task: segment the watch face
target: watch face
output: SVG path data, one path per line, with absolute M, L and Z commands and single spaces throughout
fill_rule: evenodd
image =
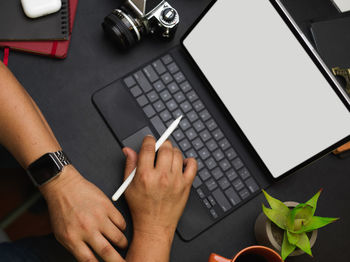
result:
M 62 168 L 51 155 L 49 152 L 41 157 L 29 166 L 27 170 L 28 172 L 32 177 L 38 185 L 41 185 L 49 180 L 58 174 L 62 169 Z

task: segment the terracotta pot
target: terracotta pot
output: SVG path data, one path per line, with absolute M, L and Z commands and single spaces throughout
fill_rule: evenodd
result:
M 279 254 L 277 253 L 273 250 L 267 247 L 263 246 L 251 246 L 244 249 L 237 253 L 233 259 L 228 259 L 214 253 L 211 254 L 209 258 L 208 262 L 235 262 L 241 255 L 246 254 L 253 254 L 261 256 L 267 260 L 265 261 L 272 262 L 283 262 L 283 261 Z
M 281 252 L 281 245 L 283 238 L 283 230 L 279 228 L 275 225 L 267 218 L 263 212 L 256 218 L 255 229 L 255 236 L 258 244 L 270 247 L 279 252 Z M 317 229 L 307 234 L 310 240 L 310 244 L 311 248 L 315 243 L 317 238 Z M 296 256 L 304 254 L 303 250 L 297 249 L 288 256 Z M 296 206 L 300 203 L 289 201 L 288 202 L 284 202 L 284 204 L 291 208 Z

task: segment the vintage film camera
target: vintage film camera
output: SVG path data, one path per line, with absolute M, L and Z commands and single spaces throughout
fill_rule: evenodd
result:
M 114 40 L 120 49 L 128 49 L 141 40 L 144 35 L 152 34 L 164 39 L 172 39 L 176 31 L 179 20 L 178 12 L 166 1 L 154 0 L 126 0 L 122 6 L 118 9 L 113 10 L 104 20 L 102 26 L 106 34 Z

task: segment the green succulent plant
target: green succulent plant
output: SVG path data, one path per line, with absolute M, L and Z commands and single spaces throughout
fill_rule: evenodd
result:
M 307 203 L 302 203 L 291 209 L 279 200 L 272 197 L 263 190 L 263 192 L 271 208 L 267 208 L 263 203 L 262 208 L 264 213 L 273 223 L 284 231 L 281 252 L 282 259 L 284 260 L 297 248 L 312 256 L 309 238 L 308 239 L 307 233 L 327 225 L 337 220 L 339 218 L 333 218 L 314 216 L 318 199 L 322 190 L 321 188 Z

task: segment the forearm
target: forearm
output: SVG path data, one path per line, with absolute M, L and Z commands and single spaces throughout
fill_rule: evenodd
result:
M 137 262 L 141 261 L 146 262 L 168 262 L 172 243 L 174 234 L 174 232 L 165 232 L 161 235 L 157 236 L 157 235 L 146 232 L 139 232 L 135 231 L 132 242 L 128 251 L 126 259 L 127 262 Z
M 48 152 L 53 152 L 59 150 L 60 146 L 37 106 L 21 85 L 6 67 L 0 62 L 0 143 L 6 147 L 14 156 L 24 168 L 42 155 Z

